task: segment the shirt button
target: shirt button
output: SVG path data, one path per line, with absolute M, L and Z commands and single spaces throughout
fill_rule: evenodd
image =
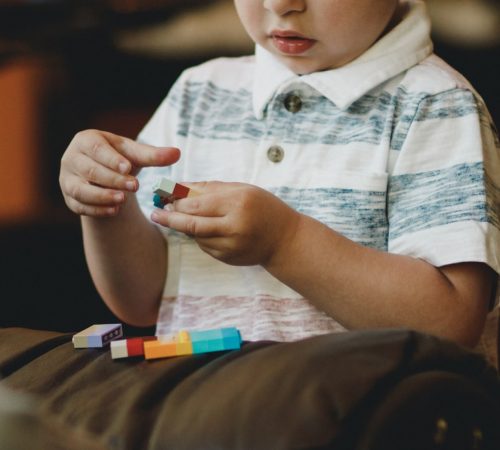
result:
M 284 151 L 282 147 L 275 145 L 272 146 L 268 148 L 267 155 L 269 160 L 274 163 L 278 163 L 282 161 L 284 157 Z
M 284 105 L 285 107 L 289 112 L 296 113 L 300 111 L 302 107 L 302 101 L 300 97 L 298 95 L 294 94 L 289 94 L 285 97 L 284 101 Z

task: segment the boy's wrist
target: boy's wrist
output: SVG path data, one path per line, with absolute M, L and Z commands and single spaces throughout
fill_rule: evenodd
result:
M 269 258 L 261 266 L 273 275 L 284 268 L 287 264 L 295 259 L 294 255 L 295 253 L 300 234 L 300 231 L 303 227 L 303 222 L 306 217 L 302 214 L 295 211 L 291 216 L 292 220 L 288 221 L 287 226 L 283 228 L 282 232 L 279 238 L 273 246 Z

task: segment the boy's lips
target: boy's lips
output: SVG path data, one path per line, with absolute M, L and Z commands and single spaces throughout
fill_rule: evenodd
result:
M 292 55 L 298 55 L 305 52 L 315 45 L 316 40 L 304 36 L 298 33 L 291 31 L 279 30 L 275 30 L 270 33 L 270 35 L 273 45 L 282 53 Z

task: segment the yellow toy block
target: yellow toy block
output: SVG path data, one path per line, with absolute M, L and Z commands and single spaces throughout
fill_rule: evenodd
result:
M 176 347 L 177 355 L 189 355 L 193 353 L 193 349 L 192 344 L 189 333 L 184 330 L 179 331 L 176 337 Z

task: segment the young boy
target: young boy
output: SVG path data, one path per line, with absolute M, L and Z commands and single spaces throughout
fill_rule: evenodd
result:
M 238 326 L 245 340 L 265 339 L 292 340 L 339 330 L 384 327 L 408 327 L 470 345 L 477 344 L 488 309 L 494 306 L 499 267 L 500 222 L 499 211 L 500 167 L 499 144 L 482 100 L 461 76 L 433 54 L 424 2 L 381 0 L 234 0 L 240 19 L 256 45 L 256 56 L 211 61 L 183 73 L 136 142 L 105 132 L 89 130 L 77 134 L 62 159 L 60 182 L 67 205 L 82 218 L 84 244 L 89 267 L 98 290 L 111 309 L 126 322 L 137 325 L 157 324 L 157 334 L 183 329 Z M 152 185 L 161 176 L 187 184 L 200 195 L 183 199 L 164 209 L 152 208 Z

